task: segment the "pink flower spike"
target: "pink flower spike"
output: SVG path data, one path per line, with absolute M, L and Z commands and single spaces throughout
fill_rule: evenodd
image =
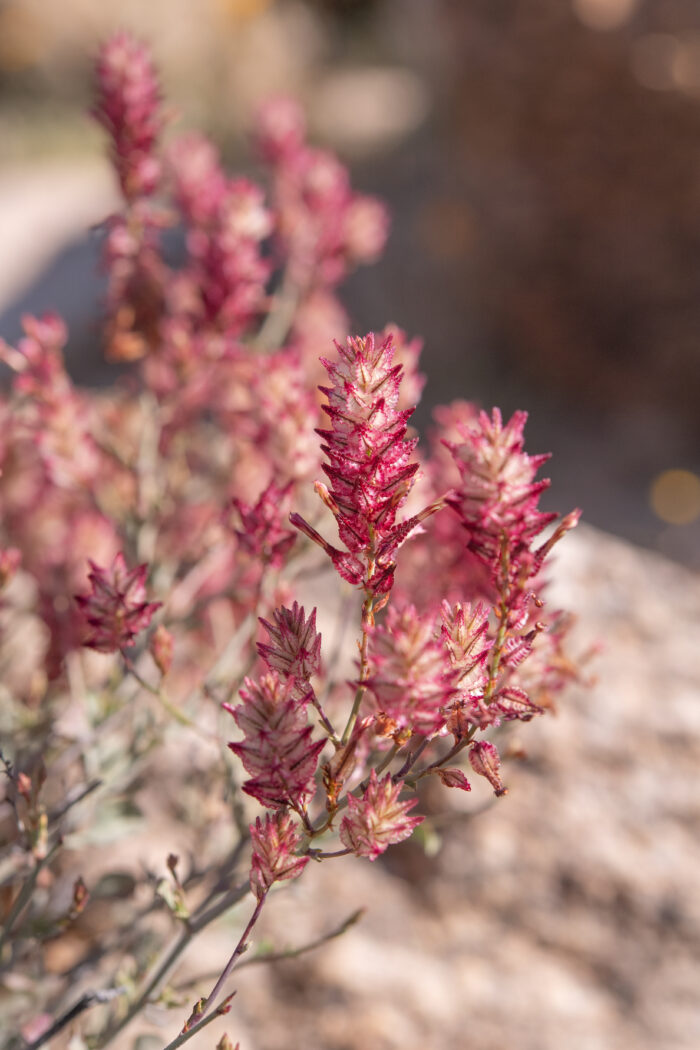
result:
M 102 568 L 90 561 L 91 572 L 87 575 L 93 589 L 90 594 L 76 596 L 76 600 L 83 612 L 88 629 L 84 645 L 106 653 L 118 651 L 133 646 L 137 635 L 148 627 L 154 614 L 161 606 L 161 602 L 147 602 L 145 585 L 149 565 L 143 564 L 128 571 L 123 552 L 119 552 L 109 568 Z
M 374 768 L 362 800 L 348 794 L 348 813 L 341 822 L 340 837 L 343 844 L 358 856 L 364 856 L 373 861 L 391 845 L 409 837 L 415 828 L 424 820 L 423 816 L 407 816 L 408 812 L 418 803 L 416 798 L 399 802 L 399 795 L 402 787 L 401 783 L 394 785 L 390 773 L 379 782 Z
M 271 670 L 276 670 L 284 677 L 295 680 L 305 689 L 312 675 L 320 671 L 321 634 L 316 631 L 316 608 L 306 620 L 304 608 L 295 601 L 291 609 L 282 606 L 273 612 L 274 625 L 261 617 L 260 622 L 269 634 L 269 644 L 258 643 L 257 648 L 260 655 Z
M 316 431 L 324 441 L 322 448 L 328 461 L 323 467 L 331 485 L 316 484 L 316 491 L 335 517 L 340 539 L 347 549 L 347 554 L 334 548 L 297 514 L 292 517 L 293 523 L 327 551 L 341 576 L 353 584 L 362 583 L 367 591 L 378 596 L 388 593 L 393 583 L 395 555 L 399 547 L 427 516 L 444 506 L 441 499 L 407 521 L 397 522 L 397 514 L 405 502 L 415 480 L 419 465 L 411 459 L 417 440 L 406 436 L 407 424 L 413 410 L 397 408 L 401 379 L 401 365 L 393 363 L 394 348 L 391 333 L 380 341 L 370 332 L 366 337 L 349 339 L 344 347 L 337 343 L 338 360 L 322 361 L 334 385 L 320 388 L 329 401 L 323 407 L 330 419 L 330 428 Z
M 295 878 L 300 875 L 309 860 L 308 856 L 299 857 L 294 855 L 302 840 L 291 816 L 280 810 L 273 814 L 266 814 L 263 821 L 259 816 L 254 824 L 250 825 L 250 832 L 253 849 L 250 877 L 251 888 L 258 900 L 262 899 L 274 882 Z
M 305 699 L 294 697 L 288 684 L 283 683 L 275 672 L 262 677 L 257 683 L 250 679 L 245 679 L 245 687 L 240 694 L 242 703 L 233 708 L 227 707 L 245 737 L 241 743 L 229 743 L 230 750 L 239 757 L 251 777 L 243 783 L 243 790 L 268 808 L 291 805 L 299 809 L 306 804 L 315 791 L 314 778 L 324 740 L 315 741 L 311 739 L 313 730 L 307 719 Z
M 475 773 L 488 779 L 494 789 L 496 796 L 501 797 L 507 793 L 500 775 L 500 758 L 497 748 L 491 743 L 487 741 L 477 741 L 472 746 L 469 753 L 469 759 Z

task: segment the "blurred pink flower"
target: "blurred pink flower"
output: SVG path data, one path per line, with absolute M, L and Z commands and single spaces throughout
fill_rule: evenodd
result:
M 112 140 L 112 156 L 124 197 L 128 201 L 150 194 L 156 189 L 160 176 L 160 163 L 155 154 L 155 146 L 164 123 L 160 108 L 160 90 L 149 48 L 126 32 L 113 34 L 101 47 L 96 64 L 97 101 L 93 111 L 94 117 L 108 132 Z
M 119 651 L 134 645 L 137 634 L 148 627 L 156 610 L 161 607 L 161 602 L 147 602 L 145 584 L 148 571 L 147 563 L 128 571 L 123 552 L 118 552 L 109 568 L 102 568 L 90 560 L 91 572 L 87 575 L 93 589 L 90 594 L 76 596 L 76 600 L 82 611 L 88 628 L 83 644 L 104 653 Z

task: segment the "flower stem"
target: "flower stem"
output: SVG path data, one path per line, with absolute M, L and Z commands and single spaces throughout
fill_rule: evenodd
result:
M 203 1024 L 207 1015 L 214 1005 L 216 999 L 234 968 L 239 958 L 248 948 L 247 940 L 261 913 L 266 899 L 266 893 L 260 897 L 245 929 L 235 949 L 218 978 L 212 990 L 201 1005 L 201 1009 L 195 1009 L 186 1022 L 182 1034 L 193 1032 Z M 167 1046 L 164 1050 L 173 1050 L 176 1045 L 182 1045 L 176 1041 Z
M 370 631 L 374 624 L 374 598 L 373 594 L 367 594 L 362 607 L 362 638 L 360 644 L 360 669 L 359 682 L 349 717 L 341 738 L 341 744 L 346 744 L 356 723 L 360 708 L 367 686 L 367 680 L 369 676 L 369 665 L 368 652 Z

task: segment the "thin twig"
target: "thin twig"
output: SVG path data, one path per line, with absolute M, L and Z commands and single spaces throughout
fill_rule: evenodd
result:
M 190 944 L 195 935 L 244 897 L 250 891 L 247 883 L 228 892 L 221 900 L 207 909 L 202 911 L 210 902 L 216 891 L 212 891 L 200 908 L 197 914 L 188 921 L 173 944 L 167 951 L 155 968 L 138 998 L 130 1006 L 126 1014 L 105 1033 L 99 1045 L 104 1049 L 130 1023 L 143 1008 L 156 990 L 165 979 L 181 955 Z
M 55 1020 L 53 1024 L 41 1035 L 30 1044 L 23 1050 L 37 1050 L 61 1031 L 78 1016 L 94 1005 L 106 1003 L 127 993 L 126 987 L 122 986 L 117 988 L 85 992 L 78 1001 L 63 1014 Z
M 273 963 L 299 957 L 318 948 L 342 935 L 362 918 L 365 912 L 364 907 L 355 911 L 338 926 L 314 940 L 298 947 L 267 953 L 263 952 L 241 961 L 238 966 L 239 971 L 250 966 Z M 175 987 L 175 991 L 181 992 L 199 983 L 217 976 L 217 972 L 201 974 L 201 975 Z
M 14 903 L 6 920 L 0 939 L 0 955 L 8 939 L 13 926 L 30 899 L 40 872 L 51 860 L 62 844 L 60 836 L 44 857 L 38 860 L 23 885 Z
M 222 1005 L 227 1002 L 229 997 L 215 1008 L 215 1001 L 236 965 L 239 958 L 247 949 L 248 945 L 247 940 L 261 913 L 266 899 L 266 892 L 257 901 L 255 908 L 232 954 L 223 969 L 209 995 L 204 999 L 199 1001 L 184 1026 L 181 1035 L 175 1040 L 167 1045 L 165 1050 L 174 1050 L 187 1040 L 183 1036 L 189 1038 L 206 1023 L 206 1016 L 214 1008 L 214 1017 L 220 1010 Z
M 173 1041 L 168 1044 L 165 1050 L 176 1050 L 201 1030 L 217 1018 L 227 1013 L 230 1009 L 230 1003 L 236 994 L 236 990 L 227 996 L 220 1004 L 214 1012 L 196 1024 L 196 1026 L 184 1029 Z

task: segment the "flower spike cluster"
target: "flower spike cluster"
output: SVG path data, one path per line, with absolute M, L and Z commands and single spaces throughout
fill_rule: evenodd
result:
M 128 571 L 123 552 L 118 552 L 110 568 L 102 568 L 90 560 L 91 572 L 87 575 L 92 587 L 91 593 L 76 596 L 76 600 L 83 612 L 88 627 L 84 645 L 105 653 L 120 651 L 134 645 L 136 637 L 140 632 L 148 627 L 155 612 L 161 607 L 161 602 L 146 602 L 146 579 L 149 566 L 142 564 Z
M 0 341 L 0 358 L 16 375 L 0 397 L 0 657 L 13 751 L 58 759 L 42 812 L 33 780 L 3 759 L 15 798 L 18 840 L 28 852 L 9 875 L 8 898 L 24 905 L 8 916 L 9 962 L 30 962 L 31 928 L 59 934 L 65 923 L 43 891 L 24 901 L 27 866 L 43 858 L 54 876 L 48 833 L 61 837 L 61 788 L 84 782 L 82 719 L 72 715 L 82 696 L 91 696 L 90 725 L 136 696 L 146 718 L 116 720 L 111 745 L 137 756 L 186 730 L 210 738 L 215 712 L 203 701 L 220 695 L 232 717 L 230 749 L 241 770 L 235 823 L 249 809 L 253 914 L 210 995 L 198 1003 L 182 1029 L 184 1036 L 227 1007 L 221 996 L 272 888 L 316 863 L 351 854 L 374 860 L 419 827 L 418 790 L 423 779 L 458 805 L 474 787 L 505 794 L 498 733 L 503 723 L 543 713 L 576 670 L 563 647 L 569 620 L 540 600 L 541 570 L 551 546 L 577 521 L 577 512 L 559 522 L 539 508 L 545 456 L 528 457 L 523 445 L 524 412 L 505 422 L 462 402 L 439 412 L 436 446 L 421 455 L 409 423 L 422 389 L 420 343 L 395 326 L 347 340 L 349 320 L 334 288 L 350 270 L 377 257 L 387 233 L 384 205 L 353 190 L 348 171 L 331 153 L 308 145 L 304 117 L 294 103 L 277 99 L 262 109 L 256 131 L 269 188 L 228 174 L 214 145 L 190 133 L 163 149 L 164 110 L 149 50 L 127 33 L 119 33 L 98 54 L 95 117 L 105 133 L 123 202 L 105 223 L 106 357 L 134 361 L 127 382 L 99 392 L 75 389 L 64 366 L 65 326 L 59 317 L 24 318 L 25 337 L 13 348 Z M 246 892 L 236 872 L 248 840 L 243 831 L 232 857 L 197 822 L 197 867 L 214 893 L 228 885 L 226 905 Z M 206 801 L 219 771 L 183 734 L 178 744 L 192 805 L 176 807 L 183 817 L 216 811 Z M 331 617 L 327 556 L 341 578 L 356 588 L 334 619 L 357 616 L 352 639 L 341 621 L 323 661 L 314 600 Z M 189 879 L 180 881 L 172 854 L 163 898 L 178 919 L 187 918 Z M 163 769 L 158 760 L 139 762 L 117 790 L 137 791 L 143 776 Z M 330 543 L 312 510 L 317 495 L 335 518 Z M 182 229 L 181 250 L 165 259 L 163 229 Z M 132 1012 L 149 999 L 147 970 L 141 966 Z M 163 611 L 147 590 L 148 571 L 169 594 Z M 96 1041 L 105 1046 L 124 1023 L 117 1009 Z M 189 936 L 222 910 L 215 904 L 199 909 Z M 52 988 L 31 997 L 31 1009 L 54 1010 Z M 117 658 L 76 659 L 82 645 Z M 74 913 L 84 905 L 84 887 L 74 884 Z M 311 558 L 299 531 L 325 551 Z

